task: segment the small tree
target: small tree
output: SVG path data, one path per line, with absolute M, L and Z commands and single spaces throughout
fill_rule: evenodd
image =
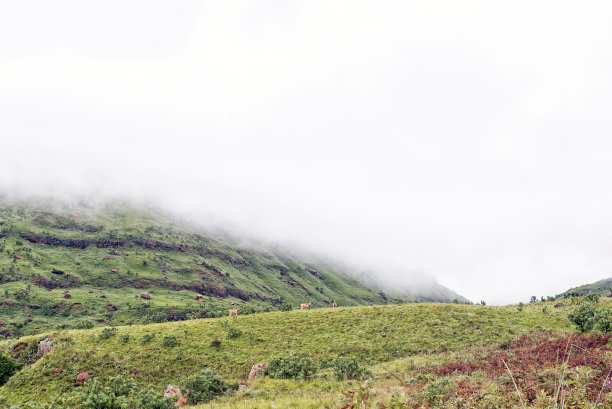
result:
M 597 312 L 596 315 L 597 329 L 603 333 L 608 334 L 612 333 L 612 310 L 608 309 L 602 309 Z
M 592 329 L 595 322 L 595 313 L 596 311 L 594 303 L 586 301 L 582 303 L 567 316 L 577 327 L 580 332 L 583 333 L 590 331 Z
M 11 376 L 15 373 L 17 369 L 17 365 L 9 358 L 3 355 L 0 355 L 0 386 L 6 383 Z
M 306 352 L 299 351 L 291 353 L 287 356 L 277 357 L 271 360 L 266 370 L 265 374 L 273 378 L 286 379 L 310 379 L 317 369 L 317 368 L 314 362 Z
M 206 368 L 188 379 L 185 385 L 186 394 L 185 396 L 189 404 L 205 403 L 223 394 L 230 389 L 230 385 L 221 377 L 219 376 L 214 368 Z
M 357 360 L 353 358 L 349 357 L 339 357 L 331 360 L 330 366 L 334 369 L 334 373 L 337 379 L 337 380 L 350 379 L 360 379 L 364 374 L 366 370 L 358 364 Z

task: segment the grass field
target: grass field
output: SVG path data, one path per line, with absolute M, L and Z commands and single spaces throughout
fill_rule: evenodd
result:
M 19 204 L 4 204 L 0 203 L 0 336 L 11 337 L 38 333 L 54 329 L 85 328 L 96 326 L 162 322 L 226 315 L 229 308 L 240 308 L 243 314 L 278 310 L 284 306 L 295 309 L 303 302 L 312 301 L 314 307 L 331 306 L 333 299 L 343 306 L 384 304 L 399 302 L 347 276 L 340 269 L 315 263 L 307 263 L 281 250 L 270 250 L 234 243 L 185 226 L 167 216 L 148 209 L 136 209 L 122 205 L 88 209 Z M 146 291 L 152 297 L 147 301 L 139 296 Z M 414 297 L 400 300 L 415 301 Z M 196 301 L 198 293 L 204 297 Z
M 54 394 L 68 393 L 81 387 L 75 383 L 76 373 L 90 370 L 94 377 L 104 379 L 117 374 L 125 374 L 144 384 L 152 384 L 161 391 L 169 383 L 181 385 L 185 378 L 205 367 L 215 367 L 223 376 L 235 381 L 244 380 L 252 364 L 267 361 L 277 355 L 299 350 L 308 352 L 317 363 L 339 356 L 354 357 L 363 365 L 370 367 L 386 362 L 427 354 L 465 350 L 508 340 L 536 331 L 564 332 L 572 329 L 563 309 L 555 309 L 547 303 L 533 303 L 520 311 L 515 307 L 493 307 L 474 305 L 436 304 L 413 304 L 264 313 L 228 318 L 203 319 L 169 323 L 116 327 L 114 333 L 106 332 L 107 337 L 101 336 L 103 329 L 53 331 L 34 336 L 5 340 L 0 343 L 0 352 L 11 355 L 21 345 L 49 337 L 54 345 L 53 351 L 13 376 L 0 390 L 3 405 L 45 400 Z M 299 387 L 300 393 L 319 395 L 318 388 L 326 388 L 330 395 L 347 386 L 341 382 L 332 383 L 313 380 Z M 260 389 L 272 388 L 280 403 L 283 398 L 283 381 L 264 380 Z M 286 391 L 294 400 L 296 391 L 288 386 Z M 174 345 L 167 346 L 166 337 L 174 337 Z M 220 340 L 220 347 L 211 346 L 212 340 Z

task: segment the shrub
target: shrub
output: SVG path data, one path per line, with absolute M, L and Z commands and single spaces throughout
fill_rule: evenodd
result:
M 17 369 L 17 365 L 9 358 L 3 355 L 0 355 L 0 386 L 7 382 L 10 377 L 15 373 Z
M 152 387 L 150 386 L 141 390 L 131 397 L 131 402 L 128 404 L 128 408 L 149 409 L 175 409 L 176 407 L 175 400 L 178 400 L 178 395 L 171 397 L 165 398 Z
M 155 338 L 156 334 L 157 333 L 148 333 L 143 336 L 141 341 L 142 345 L 148 344 L 149 343 Z
M 271 377 L 281 379 L 310 379 L 317 369 L 315 363 L 306 352 L 293 352 L 286 356 L 282 357 L 277 357 L 271 360 L 266 370 L 265 374 Z
M 365 368 L 359 365 L 356 359 L 349 357 L 338 357 L 331 361 L 330 365 L 334 370 L 334 374 L 338 380 L 349 379 L 361 379 L 365 372 Z
M 110 377 L 106 384 L 102 384 L 98 379 L 94 379 L 89 383 L 84 391 L 75 393 L 71 399 L 77 401 L 79 409 L 129 409 L 133 408 L 144 409 L 171 409 L 175 408 L 175 401 L 177 397 L 164 398 L 161 394 L 157 392 L 150 386 L 142 389 L 138 388 L 134 380 L 123 376 Z
M 36 362 L 40 357 L 38 354 L 38 345 L 39 341 L 37 339 L 33 339 L 28 343 L 19 343 L 14 347 L 12 352 L 12 356 L 17 366 L 25 366 L 30 365 Z
M 291 304 L 286 303 L 282 303 L 284 304 L 281 304 L 280 309 L 282 311 L 288 311 L 292 310 L 292 308 Z
M 163 345 L 167 347 L 173 347 L 178 345 L 178 342 L 176 337 L 172 335 L 164 337 L 163 341 Z
M 103 340 L 108 339 L 112 337 L 116 334 L 117 331 L 116 328 L 104 328 L 100 334 L 98 336 L 99 340 Z
M 124 334 L 121 336 L 121 340 L 125 343 L 128 343 L 130 339 L 130 334 Z
M 612 309 L 605 309 L 598 311 L 596 317 L 597 329 L 603 333 L 608 334 L 612 333 Z
M 185 385 L 185 398 L 189 404 L 193 404 L 204 403 L 224 394 L 230 389 L 230 385 L 223 378 L 219 376 L 214 368 L 206 368 L 188 379 Z
M 237 338 L 241 336 L 243 332 L 239 329 L 235 327 L 231 326 L 228 329 L 227 333 L 227 337 L 230 338 Z
M 595 313 L 596 311 L 594 303 L 590 302 L 582 302 L 578 307 L 568 314 L 568 318 L 575 324 L 580 332 L 583 333 L 590 331 L 593 327 L 595 320 Z
M 90 329 L 94 327 L 94 322 L 89 320 L 85 320 L 87 321 L 83 321 L 76 323 L 74 327 L 77 329 Z
M 522 311 L 523 311 L 524 304 L 521 302 L 520 301 L 517 307 L 517 311 L 521 312 Z
M 212 342 L 211 340 L 210 346 L 214 348 L 218 349 L 220 348 L 222 344 L 220 340 L 216 339 L 215 338 Z

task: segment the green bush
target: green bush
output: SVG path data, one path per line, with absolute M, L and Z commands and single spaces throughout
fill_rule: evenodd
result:
M 603 333 L 608 334 L 612 333 L 612 309 L 602 309 L 597 312 L 595 319 L 597 323 L 597 329 Z
M 220 340 L 216 339 L 212 340 L 214 341 L 211 341 L 210 346 L 214 348 L 219 349 L 221 347 L 222 343 Z
M 192 404 L 204 403 L 224 394 L 229 390 L 232 390 L 230 384 L 217 374 L 216 370 L 213 368 L 205 368 L 198 373 L 187 380 L 185 386 L 185 396 L 187 403 Z
M 270 363 L 267 367 L 265 374 L 273 378 L 284 379 L 310 379 L 317 369 L 315 363 L 306 352 L 294 352 L 286 356 L 280 357 L 276 357 L 270 361 Z
M 141 341 L 142 345 L 148 344 L 149 343 L 155 338 L 156 334 L 157 333 L 148 333 L 143 336 Z
M 176 336 L 171 335 L 169 336 L 164 337 L 163 341 L 163 345 L 167 347 L 173 347 L 178 345 L 178 341 L 176 337 Z
M 99 340 L 103 340 L 108 339 L 112 337 L 116 334 L 117 331 L 116 328 L 104 328 L 100 334 L 98 336 Z
M 280 309 L 282 311 L 288 311 L 292 310 L 292 308 L 291 304 L 286 303 L 282 303 L 284 304 L 281 304 Z
M 38 354 L 38 349 L 39 339 L 32 339 L 29 343 L 25 344 L 23 343 L 17 344 L 13 350 L 12 355 L 17 366 L 25 366 L 30 365 L 36 362 L 40 357 Z
M 121 337 L 122 342 L 127 343 L 129 342 L 130 338 L 130 334 L 123 334 Z
M 231 326 L 228 328 L 227 337 L 230 338 L 237 338 L 239 337 L 244 333 L 239 329 L 235 327 Z
M 334 370 L 334 374 L 338 380 L 349 379 L 361 379 L 365 373 L 366 369 L 360 366 L 355 358 L 347 357 L 338 357 L 331 361 L 330 365 Z
M 17 365 L 9 358 L 3 355 L 0 355 L 0 386 L 7 382 L 10 377 L 15 373 L 17 369 Z
M 130 378 L 123 376 L 118 376 L 110 378 L 105 385 L 97 379 L 93 379 L 82 392 L 77 392 L 61 406 L 71 406 L 70 403 L 79 402 L 79 409 L 171 409 L 175 408 L 175 402 L 178 397 L 164 398 L 161 393 L 157 392 L 150 386 L 145 388 L 139 389 L 134 381 Z
M 571 322 L 573 322 L 581 333 L 589 332 L 592 329 L 595 322 L 595 314 L 596 310 L 595 305 L 593 302 L 584 301 L 576 308 L 567 315 Z

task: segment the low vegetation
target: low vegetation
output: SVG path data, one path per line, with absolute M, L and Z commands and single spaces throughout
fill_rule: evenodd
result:
M 567 310 L 551 308 L 545 315 L 541 303 L 527 304 L 521 313 L 514 307 L 490 307 L 478 305 L 444 304 L 412 304 L 263 313 L 229 318 L 203 319 L 160 324 L 138 325 L 100 329 L 56 331 L 0 342 L 0 354 L 17 357 L 23 365 L 0 390 L 1 406 L 49 400 L 55 395 L 69 394 L 84 387 L 75 383 L 75 375 L 88 370 L 94 379 L 102 381 L 120 375 L 131 378 L 143 388 L 150 384 L 159 392 L 169 384 L 185 385 L 186 379 L 204 368 L 215 368 L 221 377 L 231 383 L 243 382 L 253 364 L 281 358 L 279 362 L 309 360 L 315 364 L 281 370 L 291 378 L 308 379 L 300 382 L 317 382 L 317 376 L 324 376 L 326 385 L 354 381 L 362 377 L 361 369 L 400 358 L 425 354 L 456 351 L 497 343 L 535 331 L 572 331 L 572 325 L 567 318 Z M 28 354 L 39 341 L 48 337 L 54 349 L 42 357 Z M 239 337 L 227 337 L 229 327 L 242 332 Z M 298 382 L 293 379 L 274 379 L 268 382 Z
M 383 304 L 419 300 L 419 297 L 392 298 L 349 277 L 333 267 L 305 262 L 281 250 L 272 251 L 238 244 L 210 233 L 198 232 L 149 209 L 137 209 L 119 205 L 91 209 L 17 203 L 3 203 L 0 197 L 0 337 L 15 337 L 59 329 L 86 329 L 96 327 L 154 323 L 226 316 L 229 309 L 239 309 L 239 315 L 296 308 L 303 302 L 311 299 L 313 308 L 329 307 L 335 299 L 342 306 Z M 451 297 L 440 297 L 440 301 L 450 301 Z

